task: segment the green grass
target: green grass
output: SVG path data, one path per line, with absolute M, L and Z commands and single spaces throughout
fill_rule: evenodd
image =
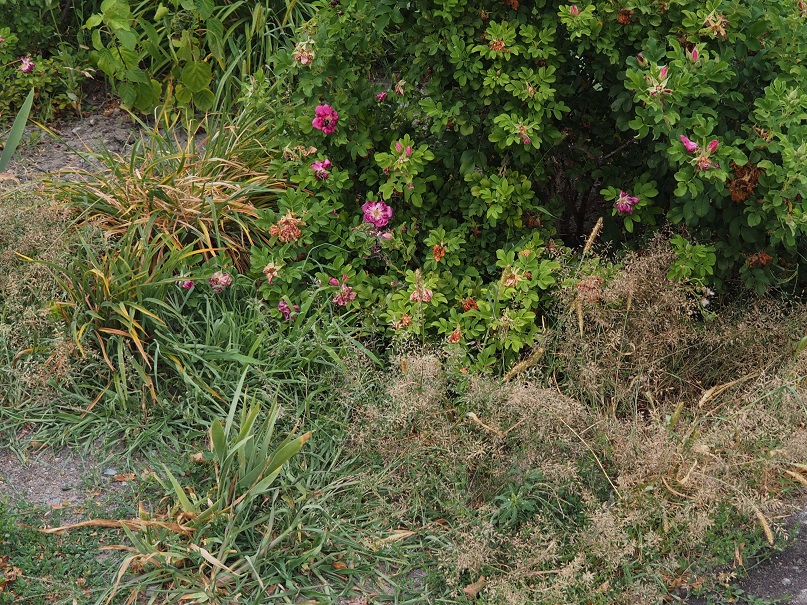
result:
M 49 511 L 23 503 L 14 506 L 0 500 L 0 588 L 0 605 L 25 604 L 35 605 L 48 603 L 83 604 L 93 603 L 106 588 L 116 572 L 120 559 L 113 551 L 98 550 L 104 546 L 119 543 L 123 536 L 121 531 L 90 528 L 76 530 L 64 535 L 49 535 L 38 531 L 46 514 L 50 524 L 58 524 L 66 509 Z M 100 512 L 97 507 L 84 509 L 83 516 L 90 518 Z

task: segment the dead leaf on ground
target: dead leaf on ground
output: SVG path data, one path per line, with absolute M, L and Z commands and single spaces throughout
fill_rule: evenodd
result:
M 137 478 L 135 473 L 123 473 L 121 474 L 117 474 L 113 476 L 113 481 L 118 482 L 128 482 L 133 481 Z
M 475 598 L 485 587 L 487 583 L 486 579 L 483 575 L 477 581 L 467 586 L 463 589 L 464 594 L 469 598 Z

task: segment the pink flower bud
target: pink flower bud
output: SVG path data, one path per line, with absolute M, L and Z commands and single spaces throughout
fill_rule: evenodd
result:
M 667 76 L 668 72 L 668 68 L 667 66 L 663 66 L 660 71 L 660 79 L 665 79 Z
M 638 64 L 640 67 L 644 67 L 647 65 L 647 61 L 640 52 L 636 57 Z
M 692 153 L 698 151 L 699 147 L 698 145 L 689 139 L 684 135 L 680 135 L 680 139 L 685 147 L 687 152 Z
M 336 278 L 332 277 L 328 279 L 330 280 L 329 281 L 330 285 L 337 287 L 339 286 L 339 282 Z
M 411 156 L 412 154 L 412 148 L 411 146 L 407 146 L 405 149 L 405 152 L 407 156 Z
M 396 152 L 400 153 L 403 151 L 403 147 L 401 142 L 396 140 L 395 147 Z
M 697 62 L 699 58 L 699 53 L 697 47 L 693 48 L 691 52 L 688 53 L 689 58 L 693 61 L 693 63 Z
M 393 238 L 393 234 L 390 232 L 381 232 L 380 234 L 379 232 L 379 237 L 386 240 L 390 240 Z
M 708 143 L 707 148 L 708 152 L 710 153 L 714 153 L 717 151 L 719 144 L 718 140 L 715 139 Z
M 578 16 L 579 16 L 580 12 L 577 6 L 578 5 L 573 5 L 570 9 L 570 14 L 575 17 Z
M 385 91 L 382 92 L 377 94 L 376 97 L 376 98 L 378 102 L 382 102 L 386 99 L 387 95 L 387 92 Z

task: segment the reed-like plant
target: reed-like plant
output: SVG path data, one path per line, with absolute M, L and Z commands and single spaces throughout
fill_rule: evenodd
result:
M 229 603 L 235 594 L 265 589 L 262 579 L 271 563 L 271 554 L 297 527 L 293 522 L 282 527 L 276 525 L 277 507 L 289 508 L 278 500 L 279 489 L 276 482 L 285 464 L 299 452 L 311 436 L 310 432 L 297 436 L 294 429 L 276 444 L 275 427 L 280 411 L 276 398 L 261 421 L 262 405 L 254 400 L 248 406 L 244 385 L 249 370 L 244 370 L 237 385 L 224 423 L 214 419 L 209 430 L 209 451 L 199 457 L 212 464 L 214 478 L 206 493 L 197 493 L 182 486 L 178 478 L 166 467 L 154 477 L 170 496 L 172 503 L 165 513 L 154 519 L 155 523 L 144 523 L 142 531 L 136 534 L 122 523 L 135 551 L 123 561 L 107 602 L 115 596 L 126 571 L 137 568 L 143 572 L 127 586 L 131 603 L 148 587 L 162 591 L 161 603 L 190 602 Z M 143 513 L 144 521 L 153 521 Z M 235 419 L 240 406 L 240 420 Z

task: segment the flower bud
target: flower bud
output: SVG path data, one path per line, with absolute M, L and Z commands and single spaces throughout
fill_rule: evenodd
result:
M 660 79 L 665 79 L 667 76 L 668 72 L 668 68 L 667 66 L 663 66 L 660 71 Z
M 715 139 L 708 143 L 707 148 L 708 152 L 710 153 L 714 153 L 717 151 L 719 144 L 718 140 Z
M 578 5 L 573 5 L 570 9 L 570 14 L 575 17 L 579 16 L 580 12 L 577 6 Z
M 698 62 L 699 57 L 699 53 L 697 47 L 695 47 L 691 51 L 687 53 L 689 58 L 694 63 Z

